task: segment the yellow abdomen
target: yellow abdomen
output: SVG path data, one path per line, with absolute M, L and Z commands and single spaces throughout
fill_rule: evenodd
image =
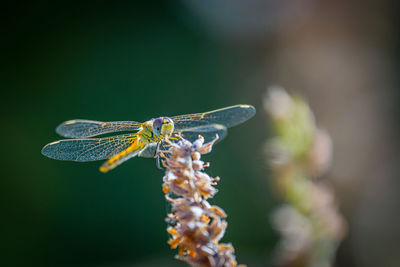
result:
M 120 164 L 132 157 L 136 156 L 138 152 L 140 152 L 148 142 L 145 138 L 141 138 L 141 137 L 138 132 L 133 143 L 126 149 L 110 158 L 100 167 L 100 171 L 105 173 L 106 172 L 113 169 Z

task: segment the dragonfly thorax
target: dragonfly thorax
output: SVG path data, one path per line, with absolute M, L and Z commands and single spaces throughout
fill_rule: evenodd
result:
M 167 117 L 160 117 L 153 120 L 152 127 L 153 133 L 158 137 L 162 138 L 166 136 L 170 136 L 173 133 L 174 129 L 174 125 L 173 120 Z

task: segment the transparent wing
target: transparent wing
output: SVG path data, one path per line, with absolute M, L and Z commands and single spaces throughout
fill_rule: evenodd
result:
M 102 138 L 74 139 L 69 139 L 61 140 L 47 144 L 42 150 L 42 154 L 50 158 L 60 160 L 77 161 L 81 162 L 101 160 L 110 158 L 115 155 L 128 148 L 137 138 L 137 134 L 127 134 Z
M 150 143 L 146 145 L 143 150 L 141 150 L 138 154 L 139 157 L 150 158 L 154 158 L 156 155 L 157 145 L 159 144 L 155 143 Z
M 209 125 L 190 128 L 186 129 L 181 132 L 180 133 L 183 138 L 192 142 L 198 139 L 199 135 L 203 136 L 205 140 L 205 143 L 211 142 L 211 141 L 215 139 L 215 138 L 218 133 L 219 138 L 217 142 L 218 142 L 225 138 L 227 134 L 227 129 L 224 125 L 216 124 L 213 124 Z
M 250 105 L 236 105 L 216 110 L 203 113 L 191 114 L 176 116 L 170 118 L 174 121 L 174 126 L 175 130 L 179 132 L 184 129 L 200 126 L 208 125 L 213 124 L 218 124 L 223 125 L 228 128 L 240 124 L 254 116 L 256 112 L 254 107 Z
M 98 121 L 84 120 L 70 120 L 61 124 L 56 128 L 56 132 L 60 135 L 64 137 L 71 138 L 83 138 L 95 136 L 107 133 L 126 131 L 133 131 L 137 130 L 140 126 L 140 122 L 130 121 L 102 122 Z

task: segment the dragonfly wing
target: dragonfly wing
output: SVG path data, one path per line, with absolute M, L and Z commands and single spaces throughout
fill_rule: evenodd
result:
M 42 154 L 52 159 L 83 162 L 108 159 L 128 148 L 137 138 L 137 134 L 126 134 L 116 136 L 101 138 L 75 139 L 68 139 L 56 141 L 46 145 L 42 150 Z
M 254 116 L 256 112 L 254 107 L 250 105 L 236 105 L 216 110 L 203 113 L 191 114 L 176 116 L 170 118 L 174 121 L 174 127 L 176 131 L 178 131 L 189 128 L 213 124 L 218 124 L 223 125 L 228 128 L 240 124 Z
M 86 120 L 70 120 L 61 124 L 56 128 L 56 132 L 60 135 L 64 137 L 71 138 L 83 138 L 95 136 L 107 133 L 115 132 L 128 131 L 134 131 L 139 129 L 141 123 L 133 121 L 123 121 L 109 122 L 105 122 Z
M 154 158 L 156 155 L 157 145 L 159 144 L 155 143 L 150 143 L 146 145 L 144 149 L 140 151 L 138 155 L 139 157 L 150 158 Z
M 227 129 L 224 125 L 216 124 L 212 124 L 210 125 L 200 126 L 186 129 L 181 131 L 180 133 L 182 137 L 192 142 L 193 142 L 198 139 L 199 135 L 203 136 L 205 140 L 206 143 L 210 142 L 215 139 L 217 134 L 219 138 L 217 142 L 222 140 L 227 134 Z

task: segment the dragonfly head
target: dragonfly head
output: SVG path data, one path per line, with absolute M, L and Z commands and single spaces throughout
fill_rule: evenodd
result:
M 170 118 L 166 117 L 160 117 L 156 119 L 154 119 L 152 127 L 154 134 L 159 137 L 162 137 L 171 135 L 174 129 L 174 124 L 172 120 Z

